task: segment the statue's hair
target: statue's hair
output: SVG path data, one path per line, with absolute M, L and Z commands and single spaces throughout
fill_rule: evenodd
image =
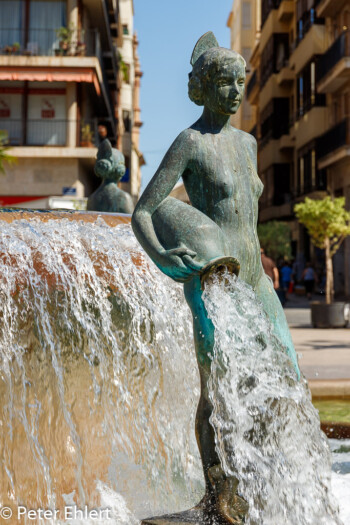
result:
M 199 106 L 204 105 L 204 96 L 203 85 L 210 80 L 220 70 L 220 60 L 229 57 L 242 62 L 245 68 L 246 63 L 243 57 L 238 53 L 232 50 L 216 47 L 217 48 L 212 48 L 203 53 L 194 64 L 192 71 L 189 76 L 188 91 L 190 100 Z

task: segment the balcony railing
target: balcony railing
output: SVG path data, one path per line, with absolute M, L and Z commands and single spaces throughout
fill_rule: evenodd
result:
M 324 19 L 316 17 L 316 11 L 314 6 L 312 8 L 305 10 L 302 17 L 297 21 L 297 32 L 295 44 L 295 47 L 297 47 L 301 41 L 302 41 L 313 25 L 324 25 L 325 23 Z M 314 3 L 315 6 L 315 0 Z
M 252 91 L 257 84 L 257 72 L 255 69 L 249 80 L 247 87 L 247 97 L 249 98 L 250 95 Z
M 343 32 L 323 56 L 321 56 L 316 66 L 316 75 L 317 81 L 320 81 L 328 72 L 332 70 L 335 65 L 344 57 L 350 57 L 350 30 Z
M 350 118 L 346 118 L 340 122 L 319 138 L 317 143 L 318 157 L 321 158 L 335 151 L 339 148 L 343 146 L 350 146 Z
M 24 29 L 11 27 L 7 28 L 0 28 L 0 53 L 4 55 L 47 56 L 96 56 L 98 49 L 98 32 L 94 28 L 86 31 L 68 30 L 66 35 L 59 31 L 61 30 L 37 28 L 30 28 L 26 38 Z
M 79 147 L 97 147 L 100 141 L 98 130 L 99 125 L 105 126 L 109 138 L 113 139 L 111 123 L 108 119 L 104 120 L 97 119 L 74 121 L 76 120 L 56 119 L 29 119 L 25 121 L 21 119 L 0 118 L 0 131 L 5 135 L 8 146 L 59 146 L 64 147 L 69 145 Z

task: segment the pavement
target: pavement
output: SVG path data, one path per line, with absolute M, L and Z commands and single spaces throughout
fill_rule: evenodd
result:
M 294 344 L 299 357 L 299 366 L 309 382 L 313 395 L 319 397 L 332 397 L 345 396 L 350 398 L 350 326 L 346 328 L 326 329 L 317 329 L 312 327 L 309 301 L 305 297 L 289 294 L 284 308 Z M 315 296 L 313 300 L 320 300 L 320 296 Z

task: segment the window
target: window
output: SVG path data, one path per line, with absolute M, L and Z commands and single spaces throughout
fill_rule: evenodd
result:
M 42 55 L 53 55 L 55 50 L 59 44 L 56 31 L 58 28 L 67 26 L 66 5 L 66 0 L 31 0 L 27 2 L 23 0 L 1 0 L 0 5 L 0 49 L 13 47 L 22 52 L 25 51 L 29 54 Z
M 263 147 L 271 139 L 278 139 L 283 135 L 289 133 L 289 98 L 273 98 L 260 114 L 261 128 L 261 139 L 260 146 Z
M 29 88 L 28 99 L 27 138 L 27 145 L 58 145 L 62 146 L 66 145 L 66 129 L 67 125 L 66 116 L 66 100 L 65 89 L 53 89 L 51 83 L 31 83 Z
M 250 29 L 251 27 L 251 3 L 246 1 L 242 3 L 242 25 L 243 29 Z
M 66 8 L 66 2 L 61 0 L 50 1 L 44 0 L 30 0 L 29 23 L 29 36 L 26 46 L 29 51 L 32 50 L 33 54 L 44 55 L 53 55 L 55 48 L 59 48 L 59 44 L 56 31 L 58 28 L 67 26 Z
M 274 33 L 268 41 L 261 54 L 260 87 L 262 88 L 272 74 L 277 73 L 284 67 L 289 57 L 289 33 Z
M 317 156 L 319 156 L 316 147 L 316 141 L 311 142 L 298 151 L 298 170 L 297 189 L 299 196 L 316 190 L 325 190 L 327 186 L 326 170 L 317 170 Z
M 2 0 L 0 3 L 0 46 L 1 50 L 11 47 L 16 43 L 19 43 L 21 48 L 23 47 L 23 41 L 24 17 L 25 9 L 24 1 L 20 0 Z
M 122 115 L 124 127 L 125 132 L 130 132 L 131 130 L 131 116 L 130 111 L 124 110 L 123 109 Z
M 311 62 L 310 61 L 299 74 L 297 80 L 297 118 L 299 118 L 308 112 L 313 106 L 326 106 L 326 98 L 324 94 L 318 94 L 316 88 L 315 72 L 316 70 L 316 61 L 319 57 L 315 57 Z
M 129 35 L 129 29 L 127 24 L 123 24 L 122 27 L 123 31 L 123 35 Z

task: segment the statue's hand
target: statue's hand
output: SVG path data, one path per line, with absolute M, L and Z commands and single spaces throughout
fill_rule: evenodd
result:
M 181 282 L 185 282 L 191 277 L 199 273 L 203 265 L 193 260 L 196 255 L 195 251 L 188 249 L 185 245 L 180 245 L 179 247 L 168 250 L 166 250 L 161 254 L 160 267 L 163 272 L 175 280 Z

